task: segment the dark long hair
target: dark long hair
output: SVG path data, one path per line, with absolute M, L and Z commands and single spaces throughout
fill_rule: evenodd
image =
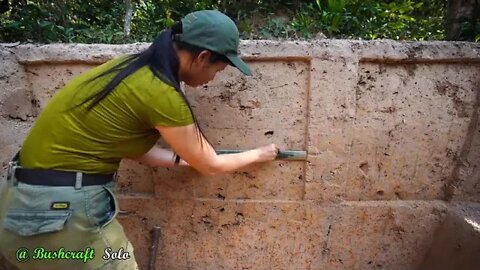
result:
M 87 112 L 91 110 L 110 94 L 121 81 L 144 66 L 148 66 L 156 77 L 174 88 L 182 97 L 186 103 L 192 115 L 197 132 L 198 137 L 203 144 L 202 135 L 209 144 L 211 144 L 205 136 L 200 127 L 194 114 L 190 103 L 180 87 L 178 77 L 178 70 L 179 66 L 174 67 L 173 76 L 176 80 L 172 81 L 166 74 L 171 72 L 171 67 L 166 67 L 164 62 L 159 60 L 165 52 L 162 42 L 161 33 L 148 48 L 142 52 L 130 55 L 119 63 L 98 75 L 84 82 L 85 85 L 109 74 L 116 73 L 104 88 L 88 97 L 75 107 L 78 107 L 89 102 L 91 103 L 86 107 Z M 196 57 L 203 51 L 208 49 L 202 48 L 179 41 L 172 40 L 178 50 L 186 50 Z M 221 61 L 230 63 L 227 57 L 211 51 L 210 63 Z M 182 23 L 178 21 L 171 29 L 172 36 L 182 33 Z M 169 57 L 177 57 L 175 54 Z

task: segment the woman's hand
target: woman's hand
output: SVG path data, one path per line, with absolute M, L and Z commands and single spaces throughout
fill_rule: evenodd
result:
M 254 150 L 258 151 L 258 158 L 257 162 L 263 162 L 270 161 L 274 160 L 277 156 L 279 152 L 279 148 L 274 144 L 271 144 L 269 145 L 257 148 Z

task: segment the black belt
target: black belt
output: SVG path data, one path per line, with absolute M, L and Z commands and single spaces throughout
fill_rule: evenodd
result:
M 15 176 L 18 181 L 21 182 L 32 185 L 59 186 L 76 186 L 77 182 L 77 172 L 71 172 L 63 171 L 40 169 L 34 169 L 22 168 L 20 167 L 15 169 Z M 84 186 L 99 185 L 103 185 L 108 183 L 114 180 L 115 174 L 85 174 L 81 173 L 81 185 Z

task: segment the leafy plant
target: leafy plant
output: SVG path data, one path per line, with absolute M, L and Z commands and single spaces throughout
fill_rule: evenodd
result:
M 440 40 L 445 38 L 444 28 L 446 12 L 446 0 L 440 0 L 275 0 L 200 0 L 196 1 L 174 0 L 132 0 L 133 12 L 129 37 L 123 36 L 125 10 L 124 1 L 98 0 L 2 0 L 9 4 L 0 8 L 0 42 L 38 42 L 42 43 L 59 42 L 103 43 L 150 42 L 165 28 L 170 26 L 191 11 L 202 9 L 217 9 L 225 13 L 235 20 L 240 30 L 241 38 L 264 39 L 278 38 L 283 39 L 305 39 L 314 38 L 319 35 L 334 38 L 372 39 L 387 38 L 399 40 Z M 480 21 L 478 25 L 465 23 L 464 28 L 475 40 L 479 41 Z

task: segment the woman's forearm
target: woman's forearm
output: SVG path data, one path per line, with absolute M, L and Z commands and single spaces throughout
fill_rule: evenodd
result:
M 162 167 L 168 167 L 175 166 L 174 162 L 175 158 L 174 152 L 166 149 L 161 148 L 157 146 L 154 146 L 146 153 L 143 156 L 131 158 L 129 158 L 153 167 L 161 166 Z M 183 166 L 188 166 L 190 165 L 181 159 L 178 165 Z
M 264 147 L 233 154 L 226 154 L 218 155 L 213 159 L 207 174 L 204 172 L 205 175 L 216 175 L 231 172 L 256 162 L 270 160 L 274 158 L 278 150 L 272 145 Z M 155 146 L 142 156 L 133 158 L 132 159 L 153 167 L 161 166 L 162 167 L 170 167 L 174 166 L 175 157 L 174 152 L 173 151 Z M 190 166 L 187 162 L 180 158 L 179 166 Z
M 257 162 L 259 158 L 259 151 L 256 149 L 243 152 L 234 154 L 228 154 L 218 155 L 216 159 L 215 169 L 211 174 L 220 174 L 234 171 L 241 168 L 251 164 Z

